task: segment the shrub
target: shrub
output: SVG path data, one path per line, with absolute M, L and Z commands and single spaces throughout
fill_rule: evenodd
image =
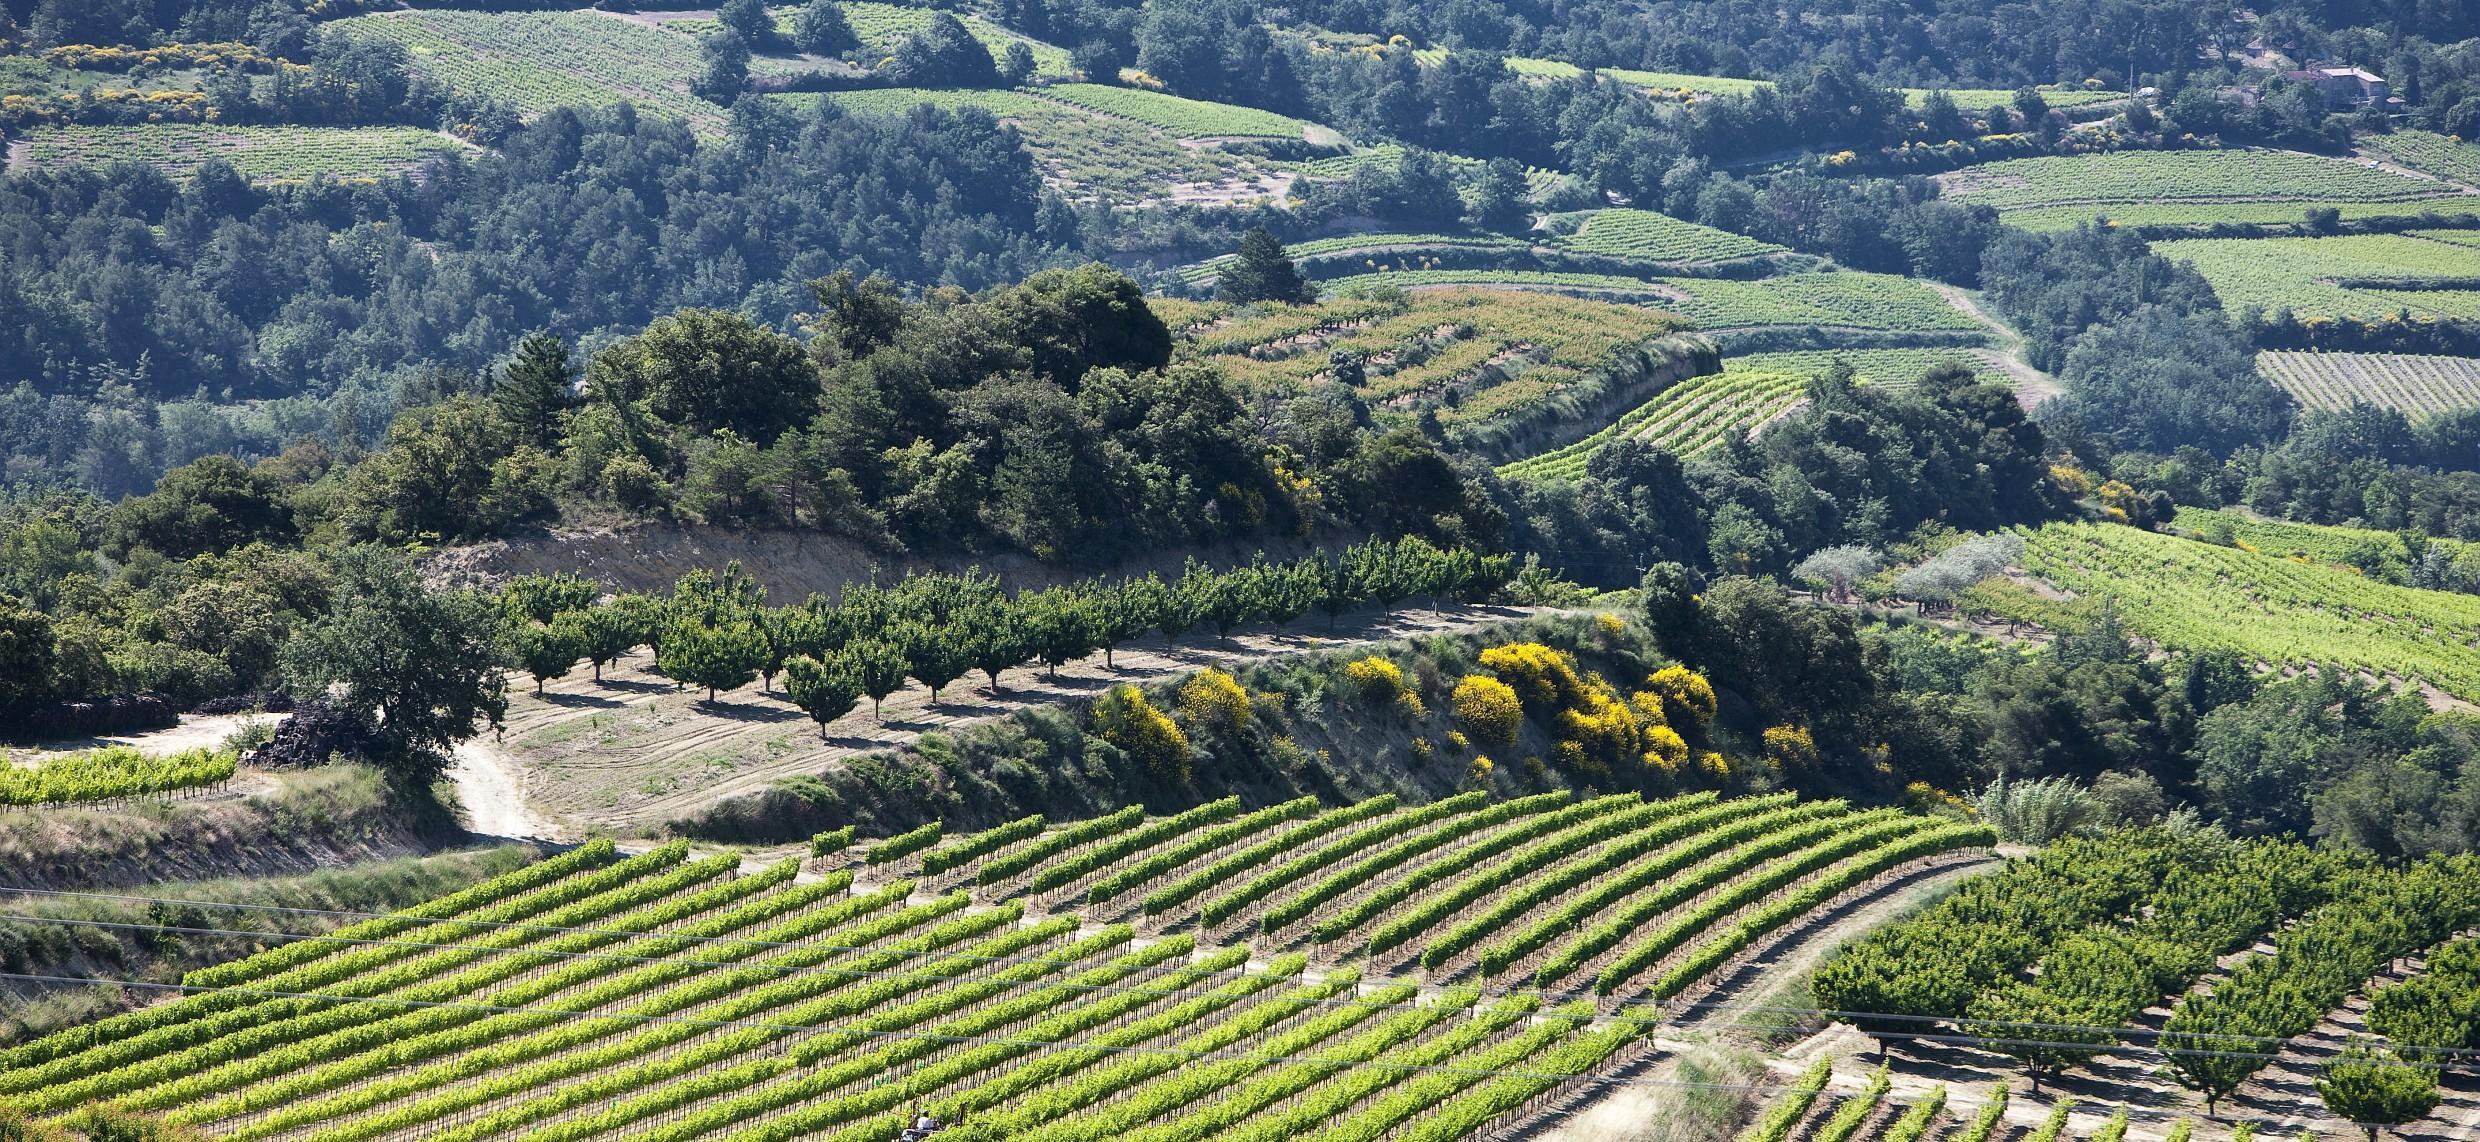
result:
M 1483 650 L 1479 660 L 1520 696 L 1526 709 L 1540 713 L 1580 705 L 1585 685 L 1575 670 L 1573 659 L 1564 652 L 1536 642 L 1508 643 Z
M 1669 772 L 1676 773 L 1688 763 L 1690 752 L 1686 742 L 1676 731 L 1667 726 L 1652 726 L 1645 731 L 1643 737 L 1645 762 Z
M 1345 668 L 1346 678 L 1366 701 L 1376 704 L 1394 700 L 1403 693 L 1404 678 L 1400 667 L 1383 656 L 1373 654 L 1348 663 Z
M 1178 708 L 1192 725 L 1212 726 L 1222 730 L 1235 732 L 1247 728 L 1254 709 L 1248 694 L 1232 675 L 1209 667 L 1192 675 L 1177 691 Z
M 1502 747 L 1513 747 L 1520 728 L 1524 710 L 1515 690 L 1504 682 L 1487 675 L 1473 674 L 1463 678 L 1452 691 L 1451 698 L 1455 718 L 1473 738 Z
M 1762 735 L 1764 751 L 1769 763 L 1784 771 L 1812 768 L 1818 763 L 1819 754 L 1807 728 L 1786 725 L 1767 728 Z
M 1676 726 L 1692 723 L 1700 728 L 1709 725 L 1718 708 L 1715 692 L 1709 682 L 1701 675 L 1677 664 L 1655 671 L 1647 680 L 1648 692 L 1660 698 L 1667 723 Z
M 1154 776 L 1167 782 L 1185 782 L 1189 776 L 1189 740 L 1177 724 L 1169 717 L 1151 705 L 1136 687 L 1124 684 L 1113 688 L 1093 707 L 1094 733 L 1145 767 Z

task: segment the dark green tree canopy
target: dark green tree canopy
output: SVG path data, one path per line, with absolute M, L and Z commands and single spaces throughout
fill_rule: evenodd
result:
M 820 381 L 800 343 L 735 312 L 688 308 L 652 323 L 643 333 L 616 343 L 595 356 L 588 369 L 589 380 L 601 398 L 640 406 L 659 420 L 707 431 L 727 428 L 762 445 L 772 444 L 784 432 L 807 422 L 816 410 Z
M 793 43 L 799 51 L 813 55 L 836 56 L 858 49 L 860 42 L 841 6 L 833 0 L 810 0 L 801 7 L 794 20 Z
M 280 484 L 229 456 L 216 453 L 165 473 L 152 493 L 125 501 L 114 511 L 108 548 L 119 557 L 140 546 L 176 558 L 226 551 L 258 541 L 281 542 L 294 536 L 294 523 Z
M 990 52 L 953 13 L 938 11 L 924 30 L 904 39 L 884 69 L 890 83 L 899 86 L 944 87 L 998 87 L 999 73 Z
M 1278 238 L 1269 230 L 1259 226 L 1244 236 L 1232 261 L 1224 266 L 1217 278 L 1217 293 L 1223 300 L 1241 303 L 1262 302 L 1305 303 L 1316 300 L 1316 289 L 1304 278 Z
M 424 586 L 410 560 L 387 549 L 366 546 L 346 549 L 331 557 L 333 585 L 329 610 L 298 629 L 282 650 L 285 680 L 297 694 L 333 693 L 338 704 L 368 720 L 382 749 L 380 761 L 396 774 L 424 788 L 444 770 L 446 748 L 473 735 L 483 720 L 496 726 L 506 709 L 501 611 L 490 598 L 471 592 L 433 590 Z

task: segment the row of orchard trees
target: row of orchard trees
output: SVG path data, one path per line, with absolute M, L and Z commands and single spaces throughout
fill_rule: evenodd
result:
M 682 576 L 668 599 L 629 592 L 604 601 L 596 584 L 572 575 L 536 575 L 515 580 L 504 593 L 510 650 L 538 684 L 564 676 L 585 660 L 596 671 L 641 646 L 653 647 L 657 673 L 715 694 L 761 679 L 769 691 L 782 674 L 787 697 L 825 727 L 869 697 L 874 707 L 912 680 L 927 688 L 935 705 L 940 690 L 973 671 L 985 674 L 996 691 L 1002 671 L 1037 661 L 1050 669 L 1118 646 L 1157 631 L 1170 643 L 1209 628 L 1218 638 L 1251 623 L 1287 624 L 1317 610 L 1333 620 L 1363 606 L 1392 607 L 1407 600 L 1478 602 L 1490 598 L 1512 579 L 1512 559 L 1405 537 L 1277 563 L 1261 554 L 1248 565 L 1218 571 L 1192 559 L 1176 578 L 1155 574 L 1006 592 L 991 574 L 910 574 L 891 586 L 854 583 L 833 600 L 815 594 L 799 605 L 768 607 L 764 589 L 737 564 Z

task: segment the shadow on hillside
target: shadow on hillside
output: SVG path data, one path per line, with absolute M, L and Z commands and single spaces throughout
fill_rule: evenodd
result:
M 549 704 L 571 708 L 623 708 L 627 703 L 616 699 L 588 694 L 575 694 L 559 692 L 545 692 L 537 697 Z

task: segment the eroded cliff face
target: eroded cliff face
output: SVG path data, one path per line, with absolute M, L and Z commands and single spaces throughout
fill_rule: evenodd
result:
M 696 569 L 717 569 L 735 559 L 767 589 L 770 602 L 795 603 L 815 592 L 833 596 L 847 583 L 866 581 L 874 574 L 888 583 L 910 570 L 963 570 L 974 566 L 998 576 L 1007 588 L 1038 587 L 1104 574 L 1176 573 L 1190 554 L 1220 567 L 1244 563 L 1261 548 L 1272 558 L 1290 558 L 1321 548 L 1335 550 L 1363 538 L 1362 534 L 1341 532 L 1170 552 L 1117 564 L 1048 563 L 1018 553 L 927 557 L 881 552 L 848 538 L 801 530 L 737 530 L 685 524 L 649 524 L 624 528 L 568 530 L 441 549 L 423 558 L 426 577 L 440 585 L 487 588 L 525 574 L 571 572 L 602 583 L 611 590 L 667 591 L 679 576 Z

